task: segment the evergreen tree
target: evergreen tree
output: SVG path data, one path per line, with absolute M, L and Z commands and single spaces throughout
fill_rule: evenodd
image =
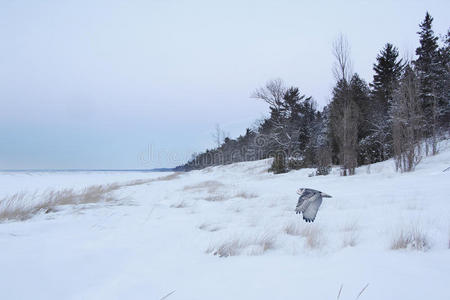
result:
M 287 88 L 280 79 L 270 81 L 263 87 L 255 91 L 253 97 L 262 100 L 268 104 L 270 109 L 270 116 L 262 120 L 236 139 L 228 138 L 217 128 L 216 148 L 194 155 L 188 163 L 177 168 L 177 170 L 201 169 L 207 166 L 262 159 L 272 157 L 273 161 L 270 171 L 277 173 L 304 167 L 317 167 L 316 175 L 328 174 L 332 163 L 341 165 L 342 175 L 352 175 L 358 165 L 382 161 L 394 156 L 398 171 L 411 171 L 420 160 L 423 142 L 436 154 L 438 137 L 442 130 L 450 130 L 450 29 L 443 40 L 443 45 L 439 49 L 438 40 L 432 29 L 433 18 L 427 13 L 418 33 L 420 37 L 420 46 L 416 49 L 417 60 L 406 65 L 399 58 L 398 49 L 388 42 L 377 56 L 373 69 L 375 73 L 370 87 L 356 74 L 352 75 L 349 46 L 345 38 L 341 36 L 335 41 L 333 51 L 336 60 L 333 71 L 336 77 L 336 85 L 333 90 L 332 101 L 319 112 L 313 99 L 304 95 L 295 87 Z
M 420 46 L 415 50 L 418 57 L 414 63 L 416 71 L 418 75 L 420 85 L 419 98 L 421 102 L 425 126 L 424 129 L 424 134 L 427 139 L 426 148 L 427 155 L 431 145 L 432 149 L 432 153 L 436 155 L 437 149 L 437 135 L 439 120 L 443 116 L 442 104 L 439 98 L 438 84 L 441 75 L 441 71 L 437 39 L 432 29 L 432 23 L 433 19 L 427 11 L 424 21 L 419 25 L 420 29 L 418 33 L 420 37 Z
M 392 103 L 393 93 L 399 82 L 404 64 L 399 57 L 398 49 L 388 42 L 376 57 L 377 61 L 373 66 L 374 73 L 373 81 L 370 85 L 371 89 L 371 96 L 372 100 L 363 112 L 367 127 L 367 135 L 364 135 L 360 141 L 360 160 L 364 157 L 364 163 L 372 163 L 382 161 L 388 159 L 392 154 L 392 143 L 391 126 L 388 116 L 388 112 Z
M 274 172 L 272 173 L 277 174 L 286 173 L 288 170 L 286 168 L 285 162 L 286 160 L 284 151 L 281 150 L 276 152 L 273 156 L 273 160 L 270 170 L 269 168 L 269 172 Z
M 302 166 L 314 166 L 317 162 L 317 143 L 316 138 L 318 122 L 317 117 L 316 103 L 310 96 L 302 101 L 300 111 L 300 116 L 298 124 L 299 135 L 298 133 L 299 144 L 298 151 L 302 158 Z
M 375 101 L 376 101 L 377 109 L 381 109 L 383 113 L 387 115 L 388 108 L 392 99 L 393 93 L 402 73 L 403 65 L 402 60 L 398 58 L 399 54 L 397 48 L 388 42 L 377 57 L 377 61 L 373 67 L 374 73 L 373 81 L 370 85 L 372 89 L 372 95 Z
M 418 33 L 420 37 L 420 45 L 416 50 L 416 54 L 418 57 L 414 64 L 420 80 L 420 92 L 419 96 L 424 103 L 425 106 L 429 104 L 430 100 L 433 96 L 433 86 L 437 79 L 437 71 L 439 68 L 438 37 L 435 36 L 432 27 L 433 18 L 427 11 L 424 21 L 419 25 L 420 29 Z
M 328 138 L 330 129 L 329 120 L 329 107 L 325 106 L 322 112 L 317 112 L 316 114 L 314 130 L 314 142 L 315 148 L 316 164 L 317 168 L 316 175 L 328 175 L 331 169 L 331 165 L 332 161 L 331 152 L 330 142 Z
M 360 142 L 363 141 L 371 134 L 371 124 L 372 112 L 370 108 L 371 101 L 369 88 L 367 84 L 364 80 L 360 78 L 358 74 L 354 74 L 350 82 L 350 94 L 353 102 L 357 106 L 357 110 L 354 113 L 357 119 L 357 124 L 358 158 L 358 165 L 368 163 L 372 161 L 370 153 L 366 153 L 368 152 L 364 144 Z
M 440 77 L 438 90 L 440 91 L 439 97 L 441 100 L 441 105 L 444 111 L 440 121 L 440 126 L 445 130 L 450 130 L 450 29 L 449 29 L 443 39 L 443 46 L 439 49 L 441 77 Z

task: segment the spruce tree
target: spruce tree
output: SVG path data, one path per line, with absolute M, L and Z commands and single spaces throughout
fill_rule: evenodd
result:
M 427 11 L 424 21 L 419 25 L 420 29 L 418 33 L 420 37 L 420 45 L 416 50 L 416 54 L 418 57 L 414 64 L 420 80 L 420 92 L 419 96 L 424 103 L 425 106 L 429 105 L 430 100 L 433 96 L 433 86 L 437 79 L 437 71 L 439 68 L 438 37 L 436 37 L 432 29 L 432 25 L 433 19 Z
M 398 49 L 388 42 L 376 57 L 377 61 L 373 66 L 374 73 L 373 82 L 369 85 L 372 88 L 370 105 L 366 108 L 364 117 L 367 122 L 368 134 L 362 137 L 360 144 L 361 153 L 360 158 L 364 157 L 364 163 L 372 163 L 382 161 L 388 159 L 392 154 L 392 144 L 391 125 L 388 117 L 388 113 L 392 104 L 392 100 L 394 91 L 399 82 L 402 72 L 404 64 L 399 57 Z
M 443 116 L 442 104 L 439 100 L 439 87 L 438 83 L 441 75 L 441 71 L 437 39 L 432 29 L 432 23 L 433 19 L 427 11 L 424 21 L 419 25 L 420 29 L 418 33 L 420 37 L 420 46 L 415 50 L 418 57 L 414 63 L 416 71 L 418 75 L 420 85 L 419 96 L 422 105 L 423 117 L 425 125 L 424 130 L 424 134 L 427 140 L 426 147 L 426 153 L 428 153 L 430 145 L 432 148 L 432 154 L 437 154 L 437 139 L 439 120 Z
M 392 99 L 394 89 L 398 82 L 402 73 L 403 65 L 402 61 L 399 57 L 398 49 L 388 42 L 378 55 L 377 60 L 373 67 L 375 74 L 373 78 L 373 81 L 370 85 L 372 89 L 372 95 L 374 99 L 380 107 L 377 107 L 387 114 L 389 104 Z
M 283 150 L 278 150 L 273 156 L 273 161 L 271 167 L 268 171 L 273 173 L 276 174 L 286 173 L 287 172 L 286 163 L 286 159 L 285 154 Z
M 371 128 L 371 124 L 372 112 L 370 108 L 370 91 L 368 86 L 366 82 L 362 79 L 355 73 L 351 79 L 350 84 L 350 94 L 353 101 L 356 105 L 358 109 L 357 114 L 355 111 L 357 118 L 357 130 L 358 152 L 358 164 L 371 163 L 374 159 L 371 154 L 366 151 L 366 145 L 363 145 L 362 141 L 365 141 L 368 136 L 372 133 Z
M 440 126 L 445 130 L 450 130 L 450 29 L 449 29 L 443 39 L 443 46 L 439 50 L 441 74 L 438 88 L 440 92 L 438 97 L 441 99 L 440 103 L 444 111 L 440 121 Z

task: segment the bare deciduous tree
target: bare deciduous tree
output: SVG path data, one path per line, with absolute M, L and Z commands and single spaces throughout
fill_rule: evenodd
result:
M 418 81 L 411 67 L 407 66 L 399 87 L 394 94 L 391 112 L 393 137 L 394 157 L 397 171 L 406 172 L 412 171 L 421 159 L 421 144 L 423 128 L 423 114 L 419 97 Z
M 216 124 L 215 129 L 215 130 L 212 134 L 213 141 L 217 144 L 217 147 L 220 147 L 226 138 L 229 137 L 229 133 L 227 133 L 223 130 L 221 128 L 219 124 Z
M 358 144 L 357 140 L 358 128 L 357 130 L 358 110 L 357 105 L 353 102 L 350 84 L 351 72 L 350 48 L 348 42 L 342 34 L 333 42 L 333 54 L 335 57 L 335 63 L 333 68 L 333 72 L 337 81 L 337 85 L 335 89 L 333 102 L 331 106 L 331 125 L 337 142 L 339 147 L 339 158 L 342 169 L 342 176 L 353 175 L 357 164 L 357 148 Z
M 352 63 L 350 57 L 350 47 L 347 39 L 343 34 L 339 34 L 333 43 L 332 50 L 334 58 L 335 56 L 335 61 L 333 67 L 333 73 L 335 77 L 336 81 L 344 80 L 347 82 L 349 82 L 353 74 L 352 67 Z
M 287 89 L 284 83 L 281 79 L 273 79 L 275 80 L 268 81 L 265 86 L 254 91 L 251 97 L 253 98 L 260 99 L 266 102 L 272 107 L 279 109 L 282 104 L 282 100 L 284 96 Z

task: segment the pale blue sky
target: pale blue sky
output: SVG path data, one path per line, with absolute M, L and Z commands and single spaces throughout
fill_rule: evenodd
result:
M 249 97 L 253 90 L 273 78 L 283 78 L 287 84 L 299 86 L 303 93 L 313 96 L 320 105 L 327 103 L 333 83 L 331 43 L 340 31 L 346 35 L 351 45 L 354 68 L 364 79 L 370 81 L 376 55 L 386 42 L 394 43 L 403 55 L 411 56 L 419 42 L 416 33 L 427 9 L 435 19 L 434 28 L 436 33 L 445 33 L 449 25 L 450 1 L 314 1 L 81 1 L 17 1 L 1 0 L 0 8 L 0 169 L 21 168 L 147 168 L 178 165 L 188 159 L 191 153 L 213 146 L 211 134 L 217 122 L 235 137 L 268 111 L 266 106 Z

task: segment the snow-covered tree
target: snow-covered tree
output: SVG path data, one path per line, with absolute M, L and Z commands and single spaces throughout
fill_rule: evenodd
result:
M 442 71 L 437 43 L 438 39 L 433 32 L 432 25 L 433 19 L 427 11 L 424 21 L 419 25 L 420 29 L 418 33 L 420 38 L 420 45 L 416 50 L 417 59 L 414 63 L 416 72 L 417 72 L 420 85 L 419 92 L 419 97 L 422 106 L 424 121 L 424 135 L 427 139 L 426 148 L 426 153 L 428 154 L 430 145 L 433 155 L 437 153 L 437 138 L 439 126 L 439 120 L 445 113 L 439 98 L 440 93 L 438 83 L 442 75 Z
M 385 160 L 392 156 L 392 139 L 391 128 L 392 124 L 389 122 L 388 113 L 392 100 L 394 91 L 397 86 L 402 73 L 403 63 L 399 56 L 398 49 L 388 42 L 377 56 L 377 61 L 373 67 L 374 73 L 373 81 L 370 85 L 371 89 L 371 102 L 366 110 L 367 112 L 364 117 L 368 126 L 368 134 L 364 136 L 360 142 L 360 146 L 366 163 L 371 163 Z
M 440 121 L 440 126 L 445 130 L 450 130 L 450 28 L 446 34 L 443 38 L 443 46 L 439 49 L 440 65 L 440 77 L 438 83 L 438 89 L 439 93 L 438 96 L 443 111 L 444 111 Z
M 374 72 L 373 81 L 370 85 L 372 96 L 379 110 L 386 115 L 395 89 L 401 76 L 403 67 L 403 63 L 399 56 L 398 49 L 388 42 L 377 56 L 376 60 L 377 60 L 373 67 Z

